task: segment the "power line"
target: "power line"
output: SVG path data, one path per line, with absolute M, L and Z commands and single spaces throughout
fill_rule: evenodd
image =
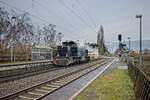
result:
M 0 3 L 1 3 L 8 6 L 21 12 L 26 13 L 31 16 L 39 20 L 48 24 L 52 23 L 48 21 L 43 19 L 42 18 L 32 14 L 24 10 L 18 8 L 7 3 L 3 1 L 0 1 Z M 57 26 L 66 31 L 70 33 L 71 31 L 62 27 L 57 25 Z
M 0 1 L 2 3 L 6 5 L 19 11 L 25 13 L 29 14 L 29 15 L 38 19 L 47 23 L 49 23 L 47 21 L 41 18 L 29 13 L 29 12 L 26 11 L 13 6 L 3 1 Z
M 51 11 L 49 8 L 42 4 L 37 1 L 34 2 L 36 3 L 43 8 L 45 8 L 45 9 L 49 14 Z M 69 21 L 67 21 L 74 30 L 77 30 L 80 31 L 72 25 Z M 55 12 L 55 14 L 56 14 L 56 13 Z M 57 13 L 57 15 L 58 15 L 58 14 Z M 61 17 L 60 16 L 60 18 L 61 18 Z
M 87 24 L 82 18 L 81 16 L 80 16 L 73 10 L 68 6 L 61 0 L 56 0 L 58 1 L 66 8 L 72 13 L 83 23 L 90 28 L 95 32 L 96 32 L 95 29 L 94 30 L 92 26 Z
M 36 1 L 33 2 L 36 3 L 43 8 L 47 9 L 48 12 L 51 12 L 51 10 L 47 7 Z M 69 37 L 72 37 L 72 39 L 75 38 L 73 35 L 69 34 L 68 33 Z M 74 27 L 71 23 L 70 25 L 73 27 Z M 76 30 L 75 27 L 74 29 Z M 78 29 L 78 31 L 79 31 L 79 30 Z
M 80 5 L 82 9 L 91 21 L 95 27 L 97 26 L 95 22 L 88 12 L 87 11 L 82 5 L 80 1 L 78 0 L 76 0 L 79 5 Z

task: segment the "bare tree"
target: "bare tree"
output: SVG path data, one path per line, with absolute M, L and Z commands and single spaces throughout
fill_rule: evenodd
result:
M 29 48 L 31 50 L 33 39 L 34 33 L 33 29 L 33 25 L 31 24 L 30 19 L 27 13 L 23 13 L 25 14 L 21 15 L 18 21 L 17 25 L 18 29 L 17 27 L 16 32 L 17 36 L 16 34 L 16 40 L 19 40 L 19 44 L 20 42 L 24 48 L 26 55 L 27 58 L 26 58 L 28 61 L 28 57 L 29 53 L 28 54 Z
M 9 43 L 8 43 L 10 39 L 10 35 L 9 32 L 11 24 L 10 21 L 9 14 L 4 8 L 0 7 L 0 48 L 2 49 L 6 49 L 7 48 Z
M 55 29 L 56 25 L 49 24 L 48 26 L 44 26 L 43 31 L 44 35 L 45 34 L 44 38 L 46 45 L 47 43 L 49 47 L 54 48 L 56 45 L 56 30 Z
M 38 31 L 34 34 L 33 39 L 34 37 L 33 43 L 34 41 L 33 45 L 34 47 L 40 45 L 41 45 L 42 37 L 42 31 L 38 25 L 37 30 Z
M 13 49 L 13 53 L 15 49 L 18 48 L 17 46 L 19 46 L 19 48 L 22 48 L 21 52 L 22 52 L 26 55 L 26 59 L 28 59 L 29 53 L 29 48 L 31 51 L 31 47 L 34 45 L 37 45 L 45 43 L 46 45 L 54 49 L 56 46 L 57 38 L 56 29 L 56 25 L 51 24 L 47 25 L 45 25 L 41 30 L 39 27 L 35 35 L 33 29 L 33 23 L 32 25 L 31 20 L 28 13 L 24 13 L 21 15 L 17 14 L 16 12 L 12 12 L 11 14 L 5 9 L 1 7 L 0 8 L 0 50 L 6 51 L 4 50 L 7 49 Z M 60 32 L 59 35 L 61 34 Z

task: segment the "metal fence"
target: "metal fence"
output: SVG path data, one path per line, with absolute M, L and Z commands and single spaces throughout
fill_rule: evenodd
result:
M 143 71 L 139 68 L 139 66 L 131 64 L 132 63 L 129 63 L 129 67 L 128 68 L 129 74 L 134 84 L 134 89 L 135 95 L 137 99 L 138 100 L 150 100 L 150 78 L 147 74 L 143 73 L 145 72 Z

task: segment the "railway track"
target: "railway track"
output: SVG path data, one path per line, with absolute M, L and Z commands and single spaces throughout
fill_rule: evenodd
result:
M 101 66 L 107 63 L 109 61 L 107 60 L 108 61 L 104 60 L 103 61 L 102 59 L 100 63 L 96 62 L 98 63 L 91 63 L 87 66 L 89 67 L 83 68 L 81 69 L 64 75 L 58 77 L 54 79 L 49 80 L 36 85 L 22 90 L 15 93 L 10 94 L 6 96 L 0 98 L 0 100 L 10 100 L 8 99 L 13 100 L 11 99 L 16 100 L 39 100 L 43 98 L 49 94 L 66 85 L 75 80 L 92 71 L 95 70 Z M 110 59 L 108 60 L 110 61 Z
M 44 73 L 53 71 L 62 69 L 64 68 L 57 68 L 59 67 L 55 68 L 57 67 L 51 67 L 50 69 L 39 71 L 35 72 L 37 71 L 33 72 L 28 72 L 20 74 L 11 75 L 1 76 L 0 79 L 1 84 L 3 82 L 12 81 L 10 80 L 14 80 L 18 79 L 16 80 L 23 78 L 36 75 Z
M 55 67 L 50 66 L 52 65 L 52 61 L 48 60 L 44 60 L 46 61 L 40 61 L 26 62 L 22 63 L 6 64 L 0 64 L 0 82 L 5 82 L 10 80 L 17 79 L 33 75 L 35 75 L 35 74 L 44 72 L 45 69 L 45 71 L 50 69 L 51 70 L 52 68 L 52 71 Z
M 5 73 L 7 74 L 5 75 L 0 75 L 0 82 L 2 83 L 3 82 L 7 82 L 13 80 L 19 79 L 31 76 L 40 74 L 53 71 L 58 70 L 60 70 L 65 68 L 67 67 L 57 67 L 52 65 L 48 65 L 46 66 L 50 66 L 50 67 L 46 69 L 46 68 L 42 70 L 38 71 L 25 71 L 28 69 L 23 69 L 18 72 L 20 73 L 11 74 L 13 75 Z M 69 66 L 72 67 L 77 66 L 75 65 L 71 65 L 73 66 Z M 79 65 L 85 64 L 83 63 Z M 22 71 L 21 73 L 19 72 Z

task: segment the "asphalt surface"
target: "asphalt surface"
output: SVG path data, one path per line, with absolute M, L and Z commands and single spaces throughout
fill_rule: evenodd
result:
M 110 62 L 100 67 L 96 70 L 93 71 L 84 76 L 83 76 L 80 78 L 76 80 L 61 88 L 51 94 L 50 94 L 42 100 L 71 100 L 77 95 L 87 86 L 96 78 L 100 75 L 101 75 L 104 70 L 105 69 L 109 69 L 110 67 L 114 67 L 110 65 L 114 65 L 114 62 L 116 62 L 116 58 L 113 62 Z

